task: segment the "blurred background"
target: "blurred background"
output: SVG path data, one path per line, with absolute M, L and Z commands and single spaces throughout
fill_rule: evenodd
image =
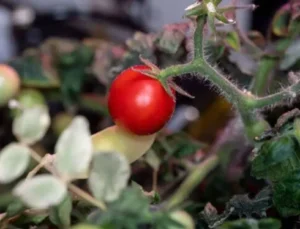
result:
M 160 31 L 165 24 L 182 22 L 182 17 L 185 8 L 194 2 L 194 0 L 46 0 L 1 0 L 0 5 L 0 62 L 5 62 L 19 55 L 26 49 L 39 46 L 47 39 L 52 37 L 69 38 L 81 40 L 91 37 L 102 39 L 112 42 L 123 42 L 132 37 L 137 30 L 146 33 Z M 227 123 L 232 114 L 232 108 L 206 84 L 193 79 L 181 80 L 180 84 L 191 94 L 196 96 L 195 100 L 182 97 L 178 97 L 178 108 L 168 127 L 171 132 L 187 128 L 189 133 L 196 138 L 206 141 L 213 141 L 216 136 L 215 132 Z M 255 4 L 259 6 L 255 11 L 243 10 L 237 12 L 238 27 L 244 31 L 256 30 L 265 35 L 271 19 L 277 9 L 288 0 L 240 0 L 239 4 Z M 233 0 L 223 0 L 221 5 L 228 5 Z

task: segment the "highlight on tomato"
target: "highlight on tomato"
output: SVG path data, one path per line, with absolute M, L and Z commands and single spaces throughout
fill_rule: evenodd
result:
M 20 80 L 18 73 L 11 67 L 8 65 L 4 64 L 0 64 L 0 106 L 6 105 L 8 101 L 14 97 L 18 92 L 20 88 L 21 83 Z
M 150 68 L 145 65 L 138 65 L 127 69 L 118 75 L 112 83 L 108 93 L 108 108 L 111 116 L 115 123 L 128 131 L 138 135 L 150 135 L 155 133 L 162 129 L 172 116 L 175 108 L 175 99 L 167 93 L 165 89 L 159 80 L 148 76 L 138 71 L 139 70 L 149 70 Z

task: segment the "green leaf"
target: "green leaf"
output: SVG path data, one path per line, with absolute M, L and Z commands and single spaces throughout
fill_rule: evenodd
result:
M 56 225 L 57 226 L 70 226 L 71 222 L 72 201 L 72 199 L 70 195 L 67 195 L 63 201 L 57 206 L 51 208 L 49 213 L 49 217 L 52 223 Z
M 116 200 L 126 186 L 130 175 L 130 167 L 126 158 L 122 155 L 118 153 L 113 153 L 109 152 L 107 153 L 100 153 L 95 155 L 92 161 L 91 173 L 88 179 L 88 183 L 91 190 L 94 196 L 99 200 L 112 201 Z
M 48 112 L 48 108 L 44 106 L 37 106 L 32 108 L 24 109 L 22 113 L 14 119 L 13 124 L 13 132 L 16 137 L 23 143 L 31 145 L 37 142 L 43 138 L 47 131 L 49 127 L 50 123 L 50 117 Z
M 70 229 L 105 229 L 94 225 L 88 224 L 79 224 L 74 226 Z
M 180 29 L 172 28 L 168 28 L 168 26 L 165 30 L 160 33 L 155 42 L 156 47 L 162 51 L 172 55 L 176 53 L 179 49 L 181 45 L 185 38 L 185 36 L 184 32 L 179 30 Z
M 158 170 L 160 166 L 161 162 L 160 158 L 159 158 L 153 150 L 151 150 L 145 155 L 145 159 L 146 161 L 154 170 Z
M 272 30 L 275 35 L 284 37 L 288 35 L 288 27 L 290 16 L 291 16 L 289 10 L 289 4 L 285 4 L 278 10 L 273 18 L 272 23 Z
M 0 183 L 9 183 L 20 177 L 25 171 L 28 167 L 30 162 L 30 149 L 27 147 L 18 143 L 11 143 L 2 149 L 0 153 Z
M 87 119 L 82 116 L 77 116 L 71 123 L 63 132 L 56 143 L 55 150 L 56 155 L 54 163 L 55 167 L 61 176 L 65 179 L 71 179 L 83 177 L 86 177 L 88 173 L 90 163 L 92 158 L 93 152 L 92 142 L 90 136 L 89 124 Z
M 241 47 L 240 42 L 240 40 L 238 35 L 235 31 L 231 31 L 227 33 L 225 38 L 225 42 L 232 48 L 236 51 L 239 51 Z
M 49 207 L 58 205 L 64 198 L 67 192 L 66 186 L 63 182 L 51 175 L 39 175 L 30 179 L 25 180 L 19 183 L 13 190 L 13 194 L 21 199 L 24 203 L 30 207 L 38 209 L 45 209 Z
M 275 181 L 279 180 L 287 176 L 291 172 L 300 168 L 300 150 L 299 145 L 296 139 L 293 135 L 286 135 L 264 142 L 259 150 L 257 155 L 252 162 L 252 175 L 258 178 L 271 179 L 269 180 Z
M 297 170 L 296 172 L 290 173 L 288 177 L 284 179 L 279 182 L 274 183 L 273 190 L 273 198 L 274 204 L 276 207 L 279 213 L 284 217 L 299 215 L 300 213 L 300 188 L 299 190 L 300 182 L 300 170 Z
M 26 209 L 26 207 L 23 203 L 23 202 L 18 199 L 16 199 L 12 201 L 8 206 L 6 210 L 7 216 L 5 217 L 11 217 L 21 213 L 22 212 Z
M 288 47 L 283 58 L 280 63 L 280 69 L 283 70 L 287 70 L 293 66 L 300 58 L 300 40 L 296 40 Z
M 240 219 L 238 220 L 225 222 L 222 226 L 219 227 L 219 229 L 280 229 L 281 227 L 281 222 L 277 219 L 269 218 L 258 220 L 250 218 L 251 219 Z
M 25 86 L 31 87 L 46 88 L 59 87 L 59 82 L 56 76 L 50 73 L 50 71 L 46 71 L 42 66 L 42 64 L 39 56 L 24 56 L 16 59 L 10 62 L 9 65 L 13 67 L 18 73 L 21 77 L 22 83 Z

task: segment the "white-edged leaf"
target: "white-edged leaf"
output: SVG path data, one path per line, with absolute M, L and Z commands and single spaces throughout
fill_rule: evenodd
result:
M 92 142 L 90 135 L 89 124 L 85 117 L 80 116 L 76 116 L 68 127 L 64 130 L 56 144 L 55 149 L 56 156 L 55 159 L 54 164 L 57 170 L 62 177 L 66 179 L 73 179 L 80 178 L 85 176 L 86 178 L 88 172 L 93 153 L 93 149 Z
M 43 138 L 49 127 L 50 123 L 50 117 L 48 112 L 48 108 L 45 106 L 35 106 L 35 107 L 24 109 L 21 114 L 16 117 L 13 122 L 13 132 L 16 137 L 22 142 L 30 145 L 35 143 L 41 139 Z
M 42 174 L 44 175 L 39 175 L 32 178 L 20 182 L 13 190 L 13 194 L 18 197 L 27 205 L 32 208 L 39 209 L 45 209 L 49 207 L 58 205 L 63 200 L 67 193 L 67 187 L 62 181 L 55 177 L 49 174 Z
M 130 174 L 130 167 L 128 162 L 126 158 L 122 154 L 111 152 L 104 152 L 97 154 L 93 157 L 91 170 L 90 175 L 88 179 L 88 183 L 91 190 L 93 194 L 96 199 L 103 200 L 108 202 L 116 200 L 119 196 L 124 188 L 126 187 Z
M 3 148 L 0 153 L 0 183 L 9 183 L 13 181 L 18 178 L 24 173 L 28 166 L 30 161 L 30 149 L 27 147 L 18 143 L 10 143 L 10 144 Z

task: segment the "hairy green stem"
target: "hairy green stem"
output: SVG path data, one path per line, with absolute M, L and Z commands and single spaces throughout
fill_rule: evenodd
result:
M 203 31 L 206 19 L 206 16 L 202 16 L 202 17 L 197 18 L 197 24 L 194 35 L 194 59 L 203 58 Z
M 299 94 L 300 88 L 300 81 L 286 88 L 279 92 L 263 97 L 255 99 L 252 105 L 252 107 L 258 109 L 278 104 L 286 100 L 293 99 Z
M 208 158 L 203 162 L 193 169 L 174 194 L 169 200 L 167 203 L 166 208 L 171 209 L 177 206 L 187 199 L 190 194 L 193 190 L 207 175 L 210 172 L 217 166 L 219 162 L 219 158 L 215 155 Z

